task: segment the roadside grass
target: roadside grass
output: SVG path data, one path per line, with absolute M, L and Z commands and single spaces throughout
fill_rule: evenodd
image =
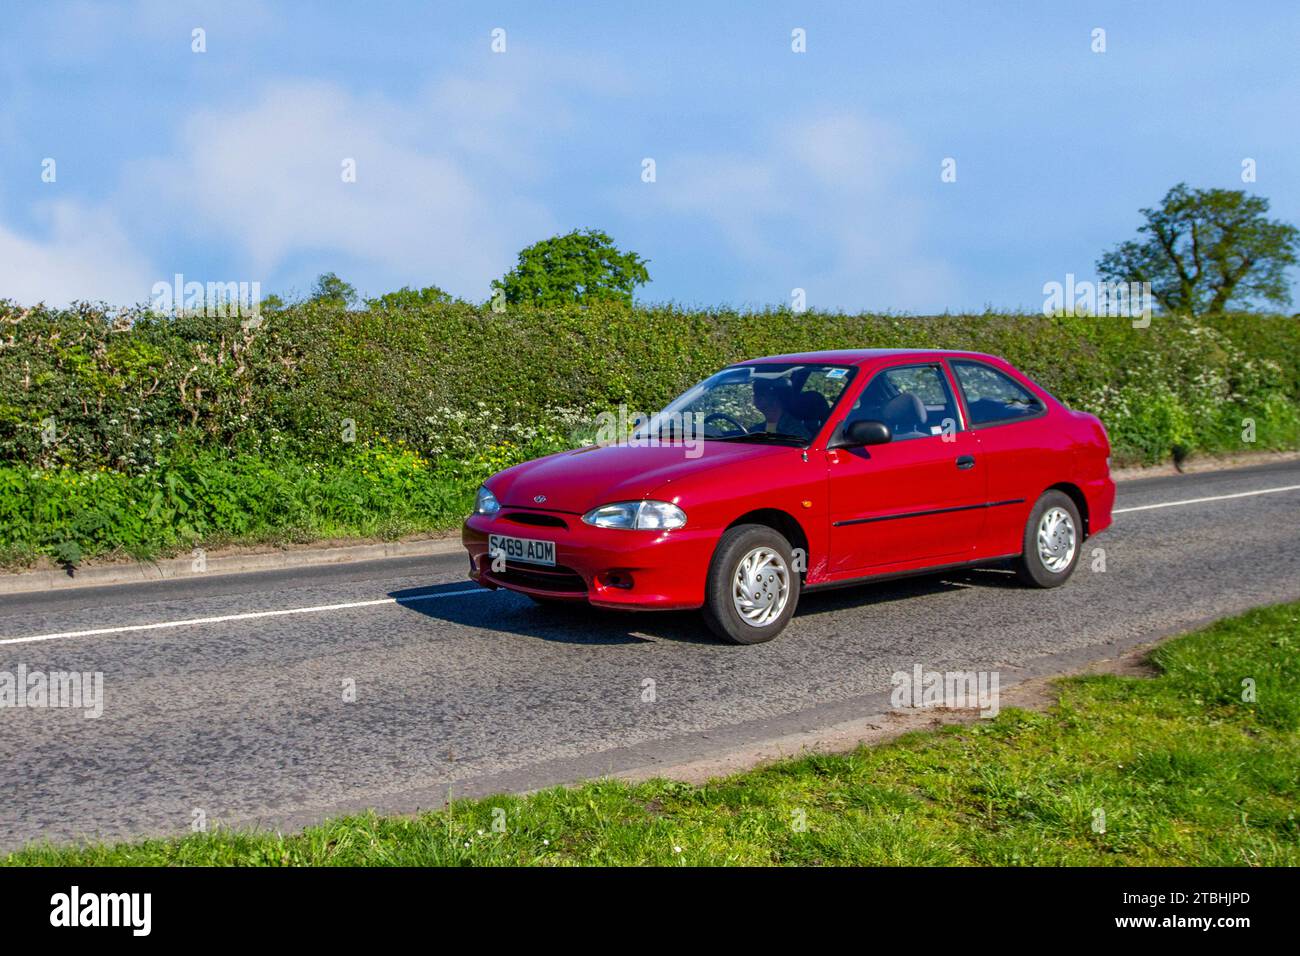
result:
M 885 745 L 783 762 L 699 786 L 661 780 L 636 785 L 607 781 L 525 795 L 453 802 L 449 808 L 409 818 L 364 815 L 333 821 L 291 836 L 223 832 L 105 847 L 33 847 L 2 858 L 14 865 L 1300 865 L 1300 601 L 1257 610 L 1164 643 L 1149 656 L 1158 677 L 1085 676 L 1062 679 L 1059 702 L 1045 713 L 1008 709 L 992 720 L 909 734 Z
M 33 469 L 0 466 L 0 568 L 15 569 L 46 561 L 77 564 L 88 558 L 123 556 L 146 561 L 202 547 L 207 550 L 229 545 L 252 545 L 354 538 L 396 539 L 408 535 L 444 531 L 456 527 L 472 507 L 476 478 L 452 475 L 407 448 L 382 443 L 355 449 L 329 462 L 310 462 L 290 456 L 229 458 L 210 453 L 165 462 L 146 474 L 130 475 L 105 469 L 89 472 L 73 468 Z

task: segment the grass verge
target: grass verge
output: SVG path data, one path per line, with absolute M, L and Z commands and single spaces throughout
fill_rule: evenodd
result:
M 44 560 L 75 565 L 87 560 L 117 554 L 147 561 L 197 548 L 213 549 L 223 545 L 313 541 L 336 538 L 394 538 L 455 528 L 471 509 L 477 477 L 451 474 L 406 448 L 380 443 L 325 462 L 311 462 L 285 455 L 274 457 L 243 456 L 228 458 L 210 453 L 163 463 L 144 474 L 132 475 L 106 470 L 0 468 L 0 569 L 23 568 Z
M 996 719 L 908 735 L 886 745 L 780 763 L 697 787 L 665 780 L 635 785 L 606 781 L 523 796 L 464 801 L 413 818 L 364 815 L 337 820 L 289 836 L 220 832 L 106 847 L 32 848 L 2 858 L 9 865 L 923 865 L 1299 865 L 1300 852 L 1300 606 L 1300 602 L 1259 609 L 1164 643 L 1151 654 L 1157 678 L 1091 676 L 1062 679 L 1058 704 L 1043 713 L 1006 709 Z

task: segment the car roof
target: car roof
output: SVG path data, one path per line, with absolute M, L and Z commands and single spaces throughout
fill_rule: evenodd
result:
M 736 364 L 742 365 L 785 362 L 790 363 L 811 362 L 846 365 L 862 365 L 879 359 L 915 357 L 919 359 L 933 359 L 939 357 L 963 357 L 1001 360 L 985 353 L 939 349 L 905 349 L 875 348 L 816 351 L 768 356 L 748 360 Z

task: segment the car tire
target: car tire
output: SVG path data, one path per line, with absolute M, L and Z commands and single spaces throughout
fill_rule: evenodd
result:
M 796 609 L 801 587 L 800 573 L 796 571 L 791 544 L 781 533 L 765 525 L 747 524 L 728 529 L 718 542 L 707 574 L 703 617 L 710 630 L 722 639 L 735 644 L 752 645 L 772 640 L 785 628 Z M 754 590 L 744 591 L 746 583 Z
M 1043 494 L 1035 504 L 1026 523 L 1022 544 L 1022 552 L 1014 564 L 1017 575 L 1022 583 L 1035 588 L 1053 588 L 1064 584 L 1070 577 L 1078 562 L 1083 542 L 1083 526 L 1076 503 L 1063 492 L 1052 490 Z

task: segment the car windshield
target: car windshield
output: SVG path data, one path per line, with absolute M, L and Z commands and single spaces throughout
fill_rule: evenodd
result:
M 806 445 L 826 423 L 832 409 L 857 370 L 849 366 L 813 363 L 761 363 L 728 367 L 691 388 L 643 426 L 643 435 L 657 433 L 662 437 L 682 434 L 713 440 L 780 443 Z

